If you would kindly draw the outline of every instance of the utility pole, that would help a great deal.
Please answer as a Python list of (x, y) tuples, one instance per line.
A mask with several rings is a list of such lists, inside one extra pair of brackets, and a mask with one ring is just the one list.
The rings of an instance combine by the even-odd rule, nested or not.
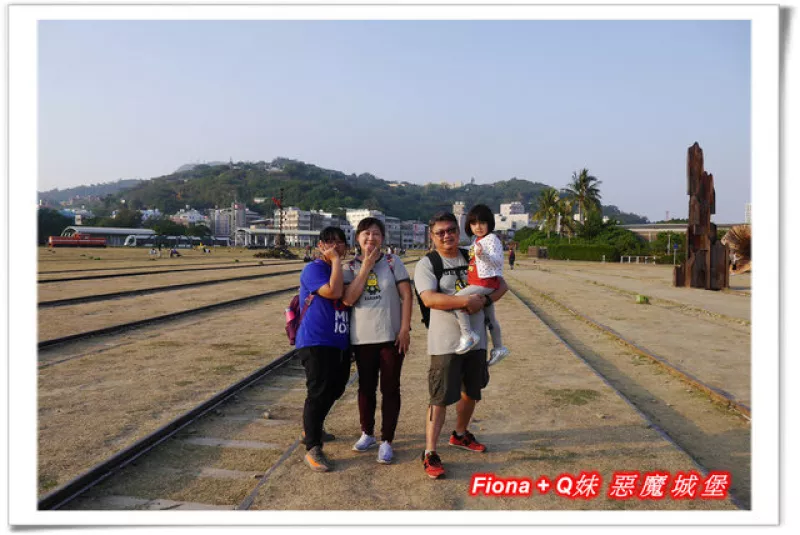
[(283, 190), (282, 186), (279, 190), (279, 217), (280, 215), (279, 224), (279, 237), (278, 235), (279, 246), (282, 247), (285, 245), (285, 240), (283, 234), (283, 222), (284, 218), (283, 199)]

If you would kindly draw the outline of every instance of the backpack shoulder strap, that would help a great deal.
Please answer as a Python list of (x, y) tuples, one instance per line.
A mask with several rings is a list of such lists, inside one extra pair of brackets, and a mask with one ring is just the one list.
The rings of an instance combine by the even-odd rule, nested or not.
[(316, 294), (310, 293), (305, 300), (303, 307), (300, 312), (297, 320), (298, 326), (302, 319), (309, 308)]
[(429, 260), (433, 268), (434, 275), (437, 281), (437, 292), (439, 289), (439, 282), (443, 275), (444, 269), (443, 262), (441, 257), (437, 251), (433, 251), (426, 254), (426, 256)]
[(459, 251), (464, 259), (468, 262), (469, 262), (469, 251), (466, 249), (459, 247)]

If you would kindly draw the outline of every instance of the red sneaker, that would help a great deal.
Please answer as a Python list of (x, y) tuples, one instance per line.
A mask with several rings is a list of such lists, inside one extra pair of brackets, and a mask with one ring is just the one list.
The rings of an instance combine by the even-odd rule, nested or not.
[(423, 453), (422, 458), (423, 466), (426, 473), (431, 479), (436, 479), (445, 474), (445, 470), (443, 466), (440, 458), (435, 451), (428, 454)]
[(460, 438), (457, 436), (455, 431), (453, 431), (449, 441), (449, 445), (476, 452), (486, 452), (486, 446), (478, 442), (474, 436), (469, 431), (465, 431), (464, 435)]

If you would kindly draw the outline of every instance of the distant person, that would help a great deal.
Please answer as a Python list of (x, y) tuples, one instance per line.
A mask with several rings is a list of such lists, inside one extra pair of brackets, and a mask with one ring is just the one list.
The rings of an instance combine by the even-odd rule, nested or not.
[[(459, 290), (456, 295), (489, 295), (501, 286), (504, 259), (502, 243), (494, 232), (494, 215), (486, 205), (478, 204), (469, 211), (466, 218), (465, 231), (467, 235), (473, 238), (467, 275), (467, 286)], [(490, 355), (489, 366), (496, 364), (509, 355), (509, 350), (503, 345), (500, 325), (496, 318), (494, 305), (488, 305), (485, 310), (493, 345)], [(461, 355), (473, 349), (480, 341), (480, 335), (472, 329), (469, 314), (462, 310), (455, 310), (461, 331), (461, 337), (455, 353)]]
[(306, 264), (301, 274), (299, 298), (306, 310), (297, 332), (296, 347), (305, 370), (307, 391), (303, 412), (304, 443), (306, 448), (305, 462), (313, 471), (326, 472), (333, 468), (333, 464), (323, 452), (324, 421), (334, 403), (344, 392), (350, 374), (350, 356), (349, 309), (341, 301), (344, 291), (342, 260), (347, 250), (346, 236), (339, 227), (325, 227), (319, 236), (318, 248), (321, 258)]
[(393, 459), (392, 445), (401, 407), (400, 384), (402, 365), (410, 344), (410, 327), (412, 308), (412, 293), (409, 275), (401, 260), (392, 253), (382, 255), (381, 248), (385, 235), (385, 226), (378, 218), (368, 217), (361, 220), (357, 226), (356, 238), (362, 253), (346, 264), (344, 273), (345, 289), (343, 301), (345, 305), (352, 306), (350, 340), (359, 375), (358, 405), (360, 418), (361, 436), (352, 448), (362, 453), (378, 444), (374, 434), (378, 382), (380, 377), (382, 427), (377, 462), (388, 465)]
[[(435, 479), (444, 475), (445, 471), (436, 447), (445, 420), (447, 405), (456, 404), (455, 428), (449, 439), (449, 445), (479, 453), (486, 451), (486, 446), (480, 443), (468, 429), (477, 403), (481, 398), (481, 391), (488, 385), (489, 377), (486, 355), (486, 335), (484, 323), (484, 308), (501, 297), (507, 290), (507, 286), (501, 278), (500, 287), (488, 295), (456, 295), (459, 284), (466, 275), (469, 263), (458, 247), (459, 233), (458, 221), (452, 213), (439, 212), (429, 222), (430, 236), (435, 250), (424, 257), (417, 264), (414, 281), (421, 300), (430, 310), (427, 350), (431, 359), (428, 374), (429, 404), (426, 417), (426, 444), (422, 459), (423, 469), (428, 476)], [(460, 329), (456, 316), (449, 311), (465, 308), (470, 313), (471, 328), (481, 336), (478, 345), (463, 355), (457, 355), (455, 351), (459, 344)], [(434, 260), (440, 269), (434, 267)]]
[(515, 250), (513, 247), (509, 252), (509, 262), (510, 270), (514, 270), (515, 258), (516, 260)]

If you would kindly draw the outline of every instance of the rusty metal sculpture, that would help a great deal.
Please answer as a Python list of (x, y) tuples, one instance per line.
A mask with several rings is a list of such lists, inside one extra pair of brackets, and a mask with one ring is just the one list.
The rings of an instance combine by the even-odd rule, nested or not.
[(689, 204), (689, 215), (686, 236), (686, 257), (684, 262), (674, 268), (673, 285), (682, 287), (703, 288), (709, 290), (719, 290), (729, 287), (729, 249), (717, 237), (717, 226), (711, 222), (711, 215), (715, 213), (715, 193), (713, 175), (706, 173), (703, 167), (703, 153), (697, 141), (688, 150), (687, 167), (687, 193), (690, 197)]

